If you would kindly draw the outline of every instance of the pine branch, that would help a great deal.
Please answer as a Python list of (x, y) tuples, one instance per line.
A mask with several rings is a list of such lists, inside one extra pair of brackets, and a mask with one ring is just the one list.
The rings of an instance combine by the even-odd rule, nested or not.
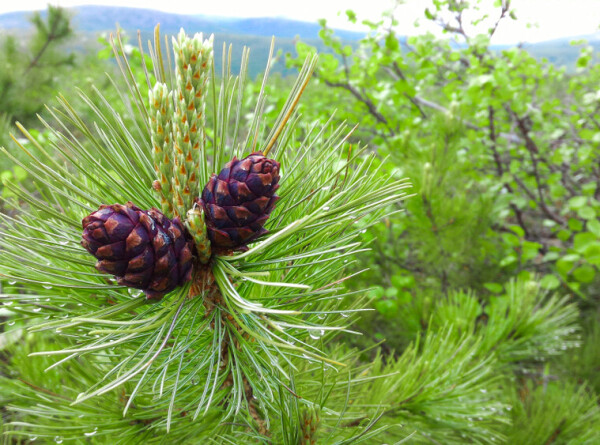
[[(344, 303), (344, 282), (353, 275), (345, 270), (361, 250), (358, 240), (363, 228), (376, 223), (407, 195), (408, 181), (370, 173), (375, 158), (361, 149), (347, 155), (348, 131), (345, 127), (316, 126), (302, 144), (290, 144), (300, 117), (294, 111), (317, 60), (310, 56), (269, 134), (259, 133), (265, 101), (264, 90), (260, 92), (248, 139), (256, 148), (272, 149), (282, 167), (281, 198), (265, 226), (268, 230), (242, 253), (214, 250), (207, 261), (194, 263), (195, 278), (151, 305), (139, 289), (120, 287), (113, 277), (94, 271), (90, 256), (81, 246), (81, 219), (103, 204), (133, 202), (127, 209), (149, 209), (158, 202), (150, 186), (163, 167), (159, 151), (169, 147), (162, 135), (168, 123), (165, 87), (148, 89), (136, 83), (135, 68), (126, 57), (118, 34), (113, 47), (125, 84), (113, 81), (127, 116), (95, 89), (92, 97), (80, 91), (80, 97), (96, 119), (88, 125), (68, 99), (60, 97), (58, 108), (50, 110), (53, 122), (43, 122), (53, 139), (50, 147), (41, 146), (22, 126), (21, 131), (36, 147), (35, 155), (22, 143), (20, 147), (32, 162), (24, 166), (40, 193), (30, 193), (14, 184), (6, 183), (23, 204), (17, 218), (2, 216), (0, 278), (19, 282), (28, 298), (12, 291), (2, 296), (7, 302), (22, 302), (12, 307), (28, 318), (28, 328), (41, 340), (48, 331), (57, 339), (53, 347), (30, 352), (32, 363), (42, 359), (48, 374), (54, 378), (77, 366), (92, 368), (86, 377), (69, 383), (67, 396), (58, 388), (46, 388), (69, 400), (53, 401), (52, 409), (18, 413), (35, 421), (12, 424), (14, 434), (37, 433), (49, 436), (55, 422), (78, 425), (61, 433), (62, 438), (80, 439), (90, 424), (73, 418), (76, 412), (110, 404), (96, 437), (117, 429), (124, 440), (138, 434), (145, 439), (157, 431), (175, 438), (223, 431), (223, 437), (240, 434), (256, 439), (268, 433), (275, 441), (282, 434), (274, 419), (279, 416), (282, 397), (315, 404), (296, 392), (295, 371), (309, 363), (342, 370), (346, 364), (330, 358), (323, 342), (341, 332), (351, 332), (348, 315), (361, 310), (365, 301), (360, 297)], [(227, 147), (228, 140), (241, 140), (240, 114), (244, 113), (244, 79), (225, 79), (219, 84), (213, 80), (213, 141), (199, 161), (207, 176), (234, 154), (241, 154), (251, 146)], [(382, 431), (372, 422), (358, 433), (365, 441)], [(150, 49), (156, 74), (165, 66), (157, 49)], [(297, 430), (301, 417), (295, 416), (291, 428)], [(224, 72), (229, 72), (228, 57), (224, 51)], [(232, 116), (232, 104), (240, 104)], [(150, 91), (151, 102), (143, 100)]]

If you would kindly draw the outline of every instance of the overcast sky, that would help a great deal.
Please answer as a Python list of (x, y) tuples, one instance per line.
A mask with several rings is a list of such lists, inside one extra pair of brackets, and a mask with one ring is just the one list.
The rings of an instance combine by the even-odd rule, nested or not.
[[(85, 4), (96, 4), (141, 7), (175, 13), (212, 15), (234, 17), (260, 17), (271, 16), (286, 17), (306, 21), (314, 21), (320, 18), (326, 18), (331, 27), (354, 29), (345, 19), (344, 10), (349, 9), (355, 10), (359, 19), (377, 19), (381, 13), (395, 3), (393, 0), (298, 0), (293, 1), (279, 0), (211, 0), (94, 0), (83, 1), (79, 0), (0, 0), (0, 13), (24, 10), (32, 10), (45, 9), (47, 2), (67, 7)], [(515, 22), (507, 20), (498, 30), (494, 43), (536, 42), (555, 38), (595, 33), (599, 31), (600, 19), (600, 0), (511, 0), (519, 20)], [(431, 2), (427, 0), (405, 0), (404, 5), (399, 6), (397, 16), (400, 22), (400, 34), (411, 35), (428, 30), (434, 30), (423, 17), (423, 9)], [(495, 0), (481, 0), (483, 5), (492, 5)], [(483, 6), (484, 11), (492, 10), (491, 6)], [(415, 28), (417, 20), (421, 26)]]

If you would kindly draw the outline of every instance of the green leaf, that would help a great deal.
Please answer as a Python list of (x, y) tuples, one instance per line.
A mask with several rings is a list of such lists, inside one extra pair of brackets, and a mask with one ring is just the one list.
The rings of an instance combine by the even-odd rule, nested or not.
[(540, 281), (540, 286), (545, 289), (552, 290), (553, 290), (560, 286), (560, 281), (556, 276), (551, 274), (546, 274)]
[(511, 230), (519, 237), (522, 238), (525, 236), (525, 232), (521, 226), (515, 225), (510, 225), (509, 228)]
[(415, 279), (413, 275), (407, 275), (401, 274), (403, 275), (395, 275), (390, 279), (392, 285), (400, 289), (409, 289), (414, 287), (416, 283), (415, 284)]
[(507, 267), (516, 263), (518, 260), (516, 256), (511, 254), (504, 257), (499, 263), (500, 267)]
[(350, 21), (352, 23), (356, 23), (357, 17), (354, 11), (349, 9), (345, 11), (348, 21)]
[(410, 303), (413, 299), (413, 295), (408, 291), (401, 291), (397, 297), (397, 301), (399, 305), (406, 304)]
[(385, 42), (386, 48), (391, 51), (397, 51), (399, 47), (399, 43), (397, 38), (394, 33), (389, 33), (386, 37)]
[(570, 208), (574, 210), (578, 209), (586, 205), (587, 201), (587, 197), (583, 196), (577, 196), (570, 199), (569, 199), (567, 203)]
[(386, 317), (392, 318), (397, 314), (398, 310), (398, 305), (397, 301), (393, 300), (383, 299), (385, 300), (380, 300), (375, 303), (376, 310)]
[(582, 283), (590, 283), (594, 280), (595, 276), (595, 270), (592, 266), (588, 265), (584, 265), (577, 268), (573, 271), (573, 275), (576, 280)]
[(514, 234), (510, 233), (504, 233), (503, 232), (502, 237), (505, 243), (509, 245), (509, 246), (516, 247), (520, 245), (520, 240), (518, 236)]
[(592, 219), (587, 222), (587, 229), (597, 237), (600, 238), (600, 222), (596, 219)]
[(595, 218), (596, 217), (596, 213), (594, 209), (593, 208), (588, 206), (585, 206), (580, 208), (576, 211), (579, 217), (587, 220), (591, 220)]
[(589, 56), (582, 56), (577, 59), (576, 64), (578, 68), (585, 68), (589, 63), (591, 59)]
[(484, 287), (491, 292), (497, 294), (499, 294), (503, 292), (504, 288), (502, 284), (493, 282), (487, 282), (489, 283), (484, 283)]
[(383, 297), (385, 293), (385, 289), (381, 286), (375, 286), (369, 290), (367, 294), (369, 298), (374, 299), (379, 299)]
[(519, 280), (522, 280), (527, 283), (527, 288), (530, 288), (532, 284), (535, 284), (534, 278), (532, 274), (529, 270), (521, 270), (518, 274), (517, 276)]
[(580, 259), (579, 255), (571, 254), (563, 257), (556, 262), (556, 268), (559, 273), (564, 276), (570, 273), (571, 270), (574, 266), (576, 262)]
[(13, 172), (9, 170), (5, 170), (1, 172), (0, 173), (0, 181), (3, 183), (12, 179), (13, 175)]
[(583, 230), (583, 222), (575, 218), (569, 218), (568, 223), (569, 228), (574, 231), (579, 231)]
[(568, 241), (570, 238), (572, 234), (572, 232), (567, 230), (560, 230), (557, 234), (558, 239), (562, 241)]
[(600, 242), (596, 241), (597, 242), (590, 243), (586, 246), (583, 253), (586, 261), (593, 265), (600, 266)]
[(398, 294), (399, 291), (398, 288), (394, 287), (390, 287), (385, 290), (384, 296), (388, 298), (395, 298)]
[(587, 232), (582, 232), (584, 233), (579, 233), (574, 236), (574, 240), (573, 247), (576, 252), (580, 253), (584, 253), (589, 246), (597, 243), (597, 237), (593, 233)]
[(18, 165), (17, 165), (13, 167), (13, 171), (15, 176), (15, 178), (18, 182), (22, 182), (26, 179), (28, 175), (25, 169), (24, 169)]
[(542, 247), (543, 246), (539, 243), (528, 241), (524, 241), (522, 244), (522, 256), (524, 260), (530, 260), (538, 256), (539, 252)]

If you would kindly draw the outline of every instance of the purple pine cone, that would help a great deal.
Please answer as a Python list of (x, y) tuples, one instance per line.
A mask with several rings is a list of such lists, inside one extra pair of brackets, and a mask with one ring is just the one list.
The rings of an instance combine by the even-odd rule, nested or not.
[(266, 158), (259, 152), (255, 152), (241, 160), (234, 159), (225, 165), (218, 176), (213, 174), (202, 193), (202, 199), (196, 202), (204, 206), (206, 218), (207, 230), (212, 246), (219, 249), (245, 249), (246, 245), (267, 232), (263, 227), (279, 197), (274, 193), (278, 188), (280, 164), (275, 160)]
[(143, 290), (148, 299), (159, 299), (164, 295), (191, 279), (192, 267), (192, 255), (191, 246), (184, 236), (184, 228), (178, 218), (171, 220), (155, 209), (142, 210), (129, 202), (127, 204), (101, 205), (99, 210), (82, 219), (83, 233), (81, 245), (99, 260), (96, 265), (96, 269), (102, 272), (114, 275), (120, 285), (126, 286)]

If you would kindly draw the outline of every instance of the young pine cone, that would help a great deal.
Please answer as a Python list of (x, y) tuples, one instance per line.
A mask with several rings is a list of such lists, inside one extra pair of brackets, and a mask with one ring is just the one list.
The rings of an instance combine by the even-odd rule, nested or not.
[(192, 253), (190, 243), (186, 240), (183, 227), (178, 218), (171, 220), (155, 209), (142, 210), (129, 202), (125, 205), (116, 204), (100, 206), (99, 210), (89, 215), (82, 220), (83, 229), (82, 246), (99, 260), (96, 265), (96, 270), (114, 275), (120, 285), (126, 286), (143, 290), (148, 299), (157, 299), (190, 280), (192, 271)]
[(274, 194), (278, 187), (280, 164), (276, 161), (265, 157), (258, 151), (241, 160), (235, 158), (224, 167), (218, 175), (213, 174), (202, 193), (202, 199), (195, 202), (199, 205), (204, 206), (206, 218), (207, 232), (213, 248), (224, 250), (244, 249), (246, 245), (267, 232), (263, 227), (279, 197)]

